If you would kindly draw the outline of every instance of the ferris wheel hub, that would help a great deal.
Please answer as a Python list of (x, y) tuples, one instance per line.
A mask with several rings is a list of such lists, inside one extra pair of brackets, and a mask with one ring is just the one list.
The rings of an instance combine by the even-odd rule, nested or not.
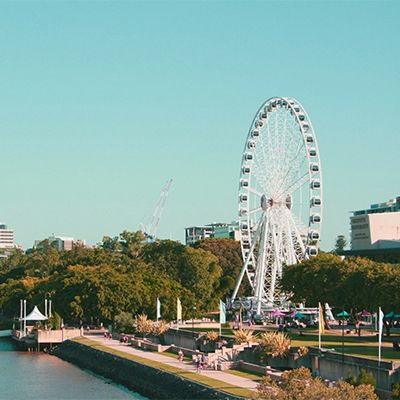
[(269, 205), (273, 206), (272, 205), (271, 203), (272, 199), (268, 200), (267, 201), (267, 197), (263, 194), (260, 201), (261, 205), (261, 209), (262, 207), (263, 211), (265, 211), (267, 210)]

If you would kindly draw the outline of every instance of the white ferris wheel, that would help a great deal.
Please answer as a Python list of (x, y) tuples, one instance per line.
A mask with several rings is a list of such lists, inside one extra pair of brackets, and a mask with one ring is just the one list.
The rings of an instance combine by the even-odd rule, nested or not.
[(280, 290), (279, 282), (285, 265), (295, 264), (318, 254), (322, 216), (322, 174), (317, 141), (310, 118), (303, 107), (296, 99), (288, 97), (272, 97), (263, 104), (257, 112), (251, 126), (246, 140), (241, 167), (239, 187), (239, 219), (241, 238), (241, 247), (244, 263), (232, 296), (232, 302), (237, 299), (238, 291), (244, 279), (248, 280), (252, 291), (251, 300), (256, 308), (256, 312), (259, 316), (262, 310), (270, 308), (284, 301), (285, 297)]

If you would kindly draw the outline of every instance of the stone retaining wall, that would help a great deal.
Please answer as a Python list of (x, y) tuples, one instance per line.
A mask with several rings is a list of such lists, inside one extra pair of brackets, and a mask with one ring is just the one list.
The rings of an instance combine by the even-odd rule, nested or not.
[(115, 382), (123, 385), (141, 394), (150, 398), (178, 400), (176, 399), (206, 399), (229, 400), (243, 400), (242, 397), (232, 395), (213, 389), (201, 384), (164, 371), (157, 368), (148, 366), (132, 360), (99, 350), (77, 342), (71, 341), (66, 341), (52, 349), (52, 353), (60, 358), (84, 368), (88, 369), (98, 374), (111, 379)]

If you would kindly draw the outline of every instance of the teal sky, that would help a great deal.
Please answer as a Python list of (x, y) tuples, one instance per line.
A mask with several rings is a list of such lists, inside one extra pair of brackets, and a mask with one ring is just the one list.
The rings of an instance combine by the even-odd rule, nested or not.
[(158, 232), (160, 237), (182, 240), (184, 226), (236, 219), (237, 191), (242, 150), (252, 116), (264, 100), (275, 95), (296, 97), (302, 102), (312, 119), (319, 143), (323, 168), (325, 203), (322, 248), (331, 249), (336, 235), (349, 231), (349, 211), (400, 195), (399, 174), (400, 11), (400, 2), (166, 2), (0, 2), (0, 161), (1, 169), (0, 220), (16, 230), (16, 241), (26, 247), (52, 233), (86, 239), (91, 243), (99, 242), (104, 234), (115, 235), (125, 229), (135, 230), (152, 215), (162, 186), (169, 177), (175, 179)]

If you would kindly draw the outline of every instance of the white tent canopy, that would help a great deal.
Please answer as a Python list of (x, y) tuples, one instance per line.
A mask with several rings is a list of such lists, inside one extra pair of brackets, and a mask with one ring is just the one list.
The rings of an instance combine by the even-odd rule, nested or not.
[(36, 305), (35, 304), (34, 308), (31, 313), (24, 318), (19, 319), (22, 320), (39, 321), (43, 321), (48, 319), (47, 317), (40, 312)]

